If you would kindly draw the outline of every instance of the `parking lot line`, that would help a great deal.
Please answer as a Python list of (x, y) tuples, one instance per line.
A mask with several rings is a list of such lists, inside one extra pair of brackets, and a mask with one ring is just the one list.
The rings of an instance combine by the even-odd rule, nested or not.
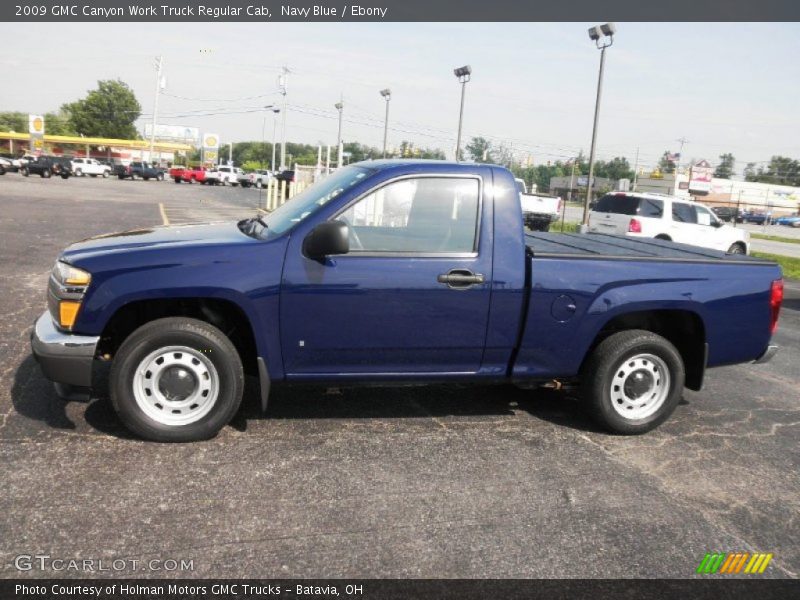
[(163, 225), (168, 226), (170, 223), (165, 210), (164, 205), (163, 203), (159, 203), (159, 208), (162, 219)]

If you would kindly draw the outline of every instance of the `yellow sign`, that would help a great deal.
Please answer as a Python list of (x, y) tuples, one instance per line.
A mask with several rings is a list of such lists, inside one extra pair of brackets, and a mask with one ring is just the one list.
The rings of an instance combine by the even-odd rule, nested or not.
[(44, 140), (41, 138), (34, 138), (33, 141), (33, 146), (35, 150), (42, 150), (44, 147)]
[(209, 135), (205, 137), (204, 146), (207, 147), (217, 147), (218, 145), (218, 141), (215, 135)]
[(37, 115), (29, 115), (29, 133), (34, 134), (44, 134), (44, 117)]
[(204, 154), (205, 160), (208, 162), (212, 162), (217, 160), (218, 154), (216, 151), (210, 151), (206, 150)]

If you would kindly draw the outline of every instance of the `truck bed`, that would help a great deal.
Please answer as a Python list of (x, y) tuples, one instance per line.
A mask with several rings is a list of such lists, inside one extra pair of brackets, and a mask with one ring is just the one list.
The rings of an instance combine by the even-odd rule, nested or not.
[(570, 233), (526, 232), (525, 241), (527, 249), (535, 257), (632, 260), (650, 260), (674, 262), (723, 262), (733, 264), (757, 264), (774, 265), (769, 261), (743, 255), (728, 254), (724, 252), (669, 241), (594, 233), (584, 234)]

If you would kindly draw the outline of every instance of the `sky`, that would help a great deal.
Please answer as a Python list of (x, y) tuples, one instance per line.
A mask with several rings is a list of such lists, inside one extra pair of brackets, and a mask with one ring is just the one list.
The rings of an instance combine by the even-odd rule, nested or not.
[[(333, 104), (344, 99), (343, 139), (381, 147), (385, 104), (378, 90), (391, 88), (389, 147), (408, 139), (419, 146), (438, 147), (453, 155), (461, 90), (452, 69), (468, 63), (474, 71), (466, 89), (464, 139), (480, 135), (511, 148), (517, 160), (532, 159), (535, 165), (589, 153), (600, 53), (585, 33), (591, 23), (32, 23), (0, 24), (5, 51), (0, 56), (0, 109), (42, 114), (83, 96), (101, 79), (119, 78), (131, 86), (143, 108), (140, 128), (152, 118), (155, 81), (154, 56), (163, 55), (166, 88), (160, 98), (158, 123), (192, 126), (221, 135), (221, 142), (272, 139), (273, 117), (263, 106), (282, 102), (276, 81), (283, 65), (289, 68), (287, 95), (287, 140), (336, 145), (337, 112)], [(739, 173), (748, 161), (763, 165), (775, 154), (800, 158), (800, 23), (618, 23), (613, 46), (607, 50), (597, 147), (598, 159), (626, 156), (633, 166), (638, 149), (640, 166), (654, 166), (664, 151), (678, 152), (684, 138), (683, 161), (704, 158), (715, 164), (720, 153), (733, 152)]]

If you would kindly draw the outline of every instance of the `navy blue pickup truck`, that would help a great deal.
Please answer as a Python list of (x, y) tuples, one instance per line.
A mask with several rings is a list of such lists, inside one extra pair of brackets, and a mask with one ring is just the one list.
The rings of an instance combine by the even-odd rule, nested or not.
[(238, 411), (246, 372), (259, 378), (262, 408), (266, 409), (271, 385), (314, 382), (329, 385), (424, 382), (509, 382), (523, 386), (574, 386), (595, 418), (610, 431), (626, 434), (647, 432), (666, 420), (678, 404), (684, 387), (700, 390), (707, 367), (769, 360), (783, 291), (780, 269), (774, 263), (669, 242), (600, 235), (525, 233), (518, 190), (511, 172), (496, 166), (425, 161), (375, 161), (342, 168), (267, 215), (236, 222), (152, 228), (96, 237), (71, 245), (59, 256), (49, 281), (48, 308), (32, 331), (32, 348), (44, 372), (63, 396), (91, 386), (98, 361), (111, 361), (109, 388), (112, 405), (125, 425), (140, 436), (156, 441), (190, 441), (213, 437)]

